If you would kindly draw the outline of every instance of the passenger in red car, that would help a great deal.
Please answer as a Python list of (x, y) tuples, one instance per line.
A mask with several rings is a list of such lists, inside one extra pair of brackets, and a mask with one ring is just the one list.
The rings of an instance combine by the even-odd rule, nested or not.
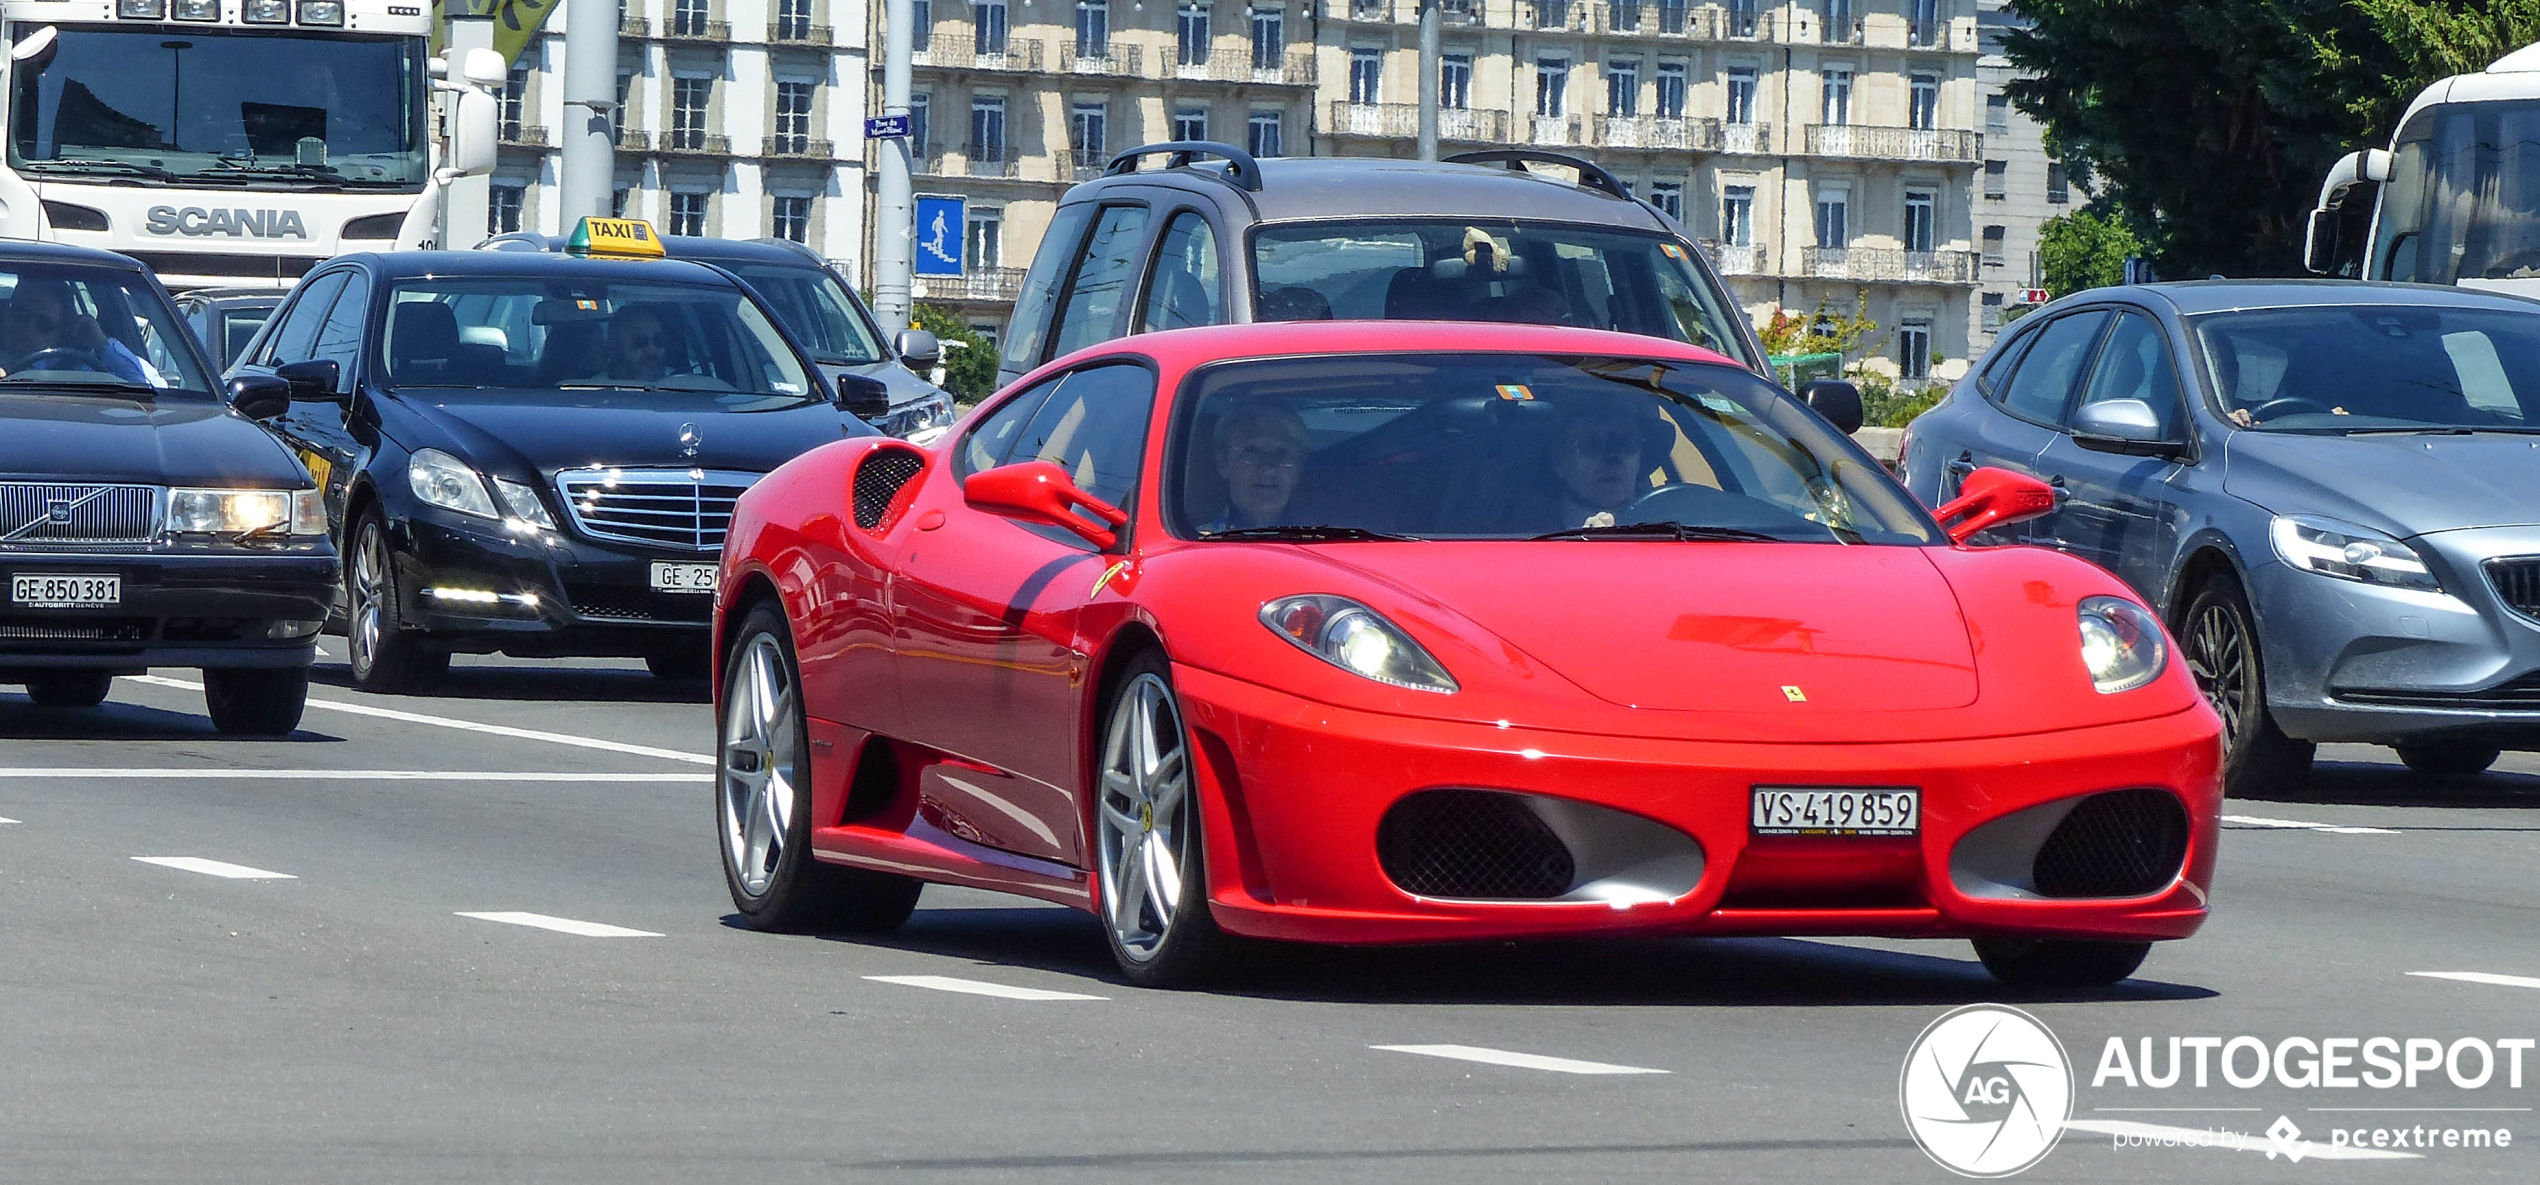
[(1214, 453), (1217, 470), (1227, 489), (1227, 508), (1215, 521), (1201, 527), (1204, 533), (1281, 524), (1294, 492), (1306, 449), (1307, 433), (1303, 422), (1285, 401), (1264, 399), (1239, 406), (1220, 420), (1215, 435)]

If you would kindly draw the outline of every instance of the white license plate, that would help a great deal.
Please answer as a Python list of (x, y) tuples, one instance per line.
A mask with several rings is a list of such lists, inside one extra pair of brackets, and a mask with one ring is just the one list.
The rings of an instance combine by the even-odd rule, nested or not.
[(1754, 787), (1752, 796), (1751, 831), (1757, 835), (1806, 835), (1847, 837), (1914, 836), (1919, 830), (1919, 790), (1912, 788), (1877, 788), (1843, 789), (1802, 787)]
[(694, 564), (655, 562), (650, 565), (650, 583), (656, 591), (683, 593), (710, 594), (715, 590), (718, 566), (713, 564)]
[(16, 574), (11, 578), (11, 601), (17, 605), (33, 608), (85, 608), (112, 607), (121, 604), (121, 577), (110, 575), (60, 575)]

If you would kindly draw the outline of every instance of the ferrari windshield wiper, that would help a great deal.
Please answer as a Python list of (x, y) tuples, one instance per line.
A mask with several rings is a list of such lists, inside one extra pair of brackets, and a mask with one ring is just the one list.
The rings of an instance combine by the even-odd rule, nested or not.
[(1673, 540), (1791, 542), (1783, 537), (1740, 528), (1694, 525), (1671, 522), (1644, 522), (1577, 527), (1530, 537), (1528, 541), (1590, 540), (1601, 539), (1650, 539)]
[(1304, 542), (1345, 541), (1419, 541), (1417, 537), (1346, 526), (1326, 525), (1306, 525), (1302, 526), (1270, 526), (1241, 528), (1203, 533), (1203, 538), (1214, 540), (1291, 541)]

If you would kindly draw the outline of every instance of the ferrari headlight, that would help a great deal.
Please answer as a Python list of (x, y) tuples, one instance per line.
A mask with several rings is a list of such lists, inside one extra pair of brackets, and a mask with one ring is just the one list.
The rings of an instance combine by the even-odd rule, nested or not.
[(512, 519), (551, 532), (557, 530), (557, 525), (532, 486), (496, 477), (492, 481), (504, 507)]
[(2166, 664), (2166, 640), (2160, 624), (2149, 610), (2125, 598), (2106, 596), (2085, 597), (2078, 605), (2080, 648), (2083, 661), (2099, 693), (2116, 693), (2144, 687), (2160, 675)]
[(321, 535), (327, 532), (323, 497), (319, 490), (286, 491), (203, 488), (177, 488), (170, 490), (165, 528), (172, 533), (195, 533), (293, 535)]
[(457, 458), (438, 450), (426, 448), (416, 451), (408, 461), (409, 484), (414, 496), (425, 503), (462, 513), (490, 519), (502, 517), (495, 507), (483, 478), (471, 467)]
[(1354, 674), (1397, 687), (1441, 693), (1458, 691), (1458, 684), (1434, 658), (1394, 624), (1363, 604), (1338, 596), (1311, 594), (1280, 598), (1263, 605), (1259, 617), (1266, 626), (1301, 649)]
[(2328, 576), (2361, 582), (2440, 593), (2442, 587), (2416, 550), (2384, 533), (2342, 521), (2307, 515), (2279, 515), (2270, 523), (2270, 537), (2277, 556), (2290, 566)]

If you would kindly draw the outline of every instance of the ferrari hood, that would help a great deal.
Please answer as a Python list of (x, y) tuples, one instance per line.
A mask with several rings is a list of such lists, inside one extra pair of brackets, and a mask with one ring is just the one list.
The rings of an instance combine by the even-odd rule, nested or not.
[(1827, 712), (1949, 709), (1970, 705), (1979, 693), (1975, 662), (1964, 617), (1948, 584), (1919, 548), (1806, 544), (1594, 541), (1511, 544), (1507, 563), (1476, 563), (1469, 547), (1438, 545), (1386, 547), (1349, 554), (1349, 563), (1443, 604), (1593, 695), (1621, 707), (1676, 711), (1763, 712), (1802, 702)]

